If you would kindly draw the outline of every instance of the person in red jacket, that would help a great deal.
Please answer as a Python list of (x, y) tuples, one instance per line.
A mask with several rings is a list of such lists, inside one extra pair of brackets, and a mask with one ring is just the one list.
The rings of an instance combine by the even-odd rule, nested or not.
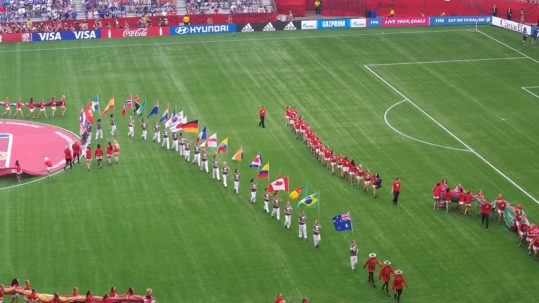
[(258, 126), (264, 128), (265, 128), (265, 121), (266, 111), (264, 107), (265, 106), (261, 106), (258, 111), (260, 120)]
[(278, 293), (278, 296), (275, 298), (274, 303), (284, 303), (286, 302), (282, 294), (283, 293)]
[(488, 231), (489, 223), (489, 217), (492, 207), (490, 203), (486, 200), (485, 199), (481, 205), (480, 204), (481, 216), (481, 221), (482, 225), (486, 225), (485, 226)]
[(396, 206), (397, 206), (398, 201), (401, 189), (401, 183), (399, 179), (399, 177), (396, 177), (392, 185), (393, 201), (393, 205)]
[(62, 95), (60, 102), (60, 106), (62, 110), (62, 117), (64, 117), (66, 110), (66, 99), (65, 95)]
[(73, 161), (77, 160), (77, 163), (81, 162), (80, 161), (80, 157), (82, 150), (79, 142), (77, 141), (76, 141), (72, 144), (73, 156)]
[(39, 301), (37, 295), (38, 295), (36, 289), (32, 289), (31, 293), (30, 294), (26, 296), (26, 302), (33, 303), (38, 303)]
[(92, 150), (90, 146), (87, 146), (86, 152), (85, 154), (87, 169), (89, 171), (91, 170), (92, 156)]
[(465, 209), (463, 215), (466, 216), (466, 215), (470, 216), (471, 214), (471, 210), (473, 194), (469, 191), (465, 193)]
[(73, 160), (72, 152), (68, 145), (66, 146), (64, 150), (65, 164), (64, 171), (66, 170), (68, 166), (72, 169), (73, 167), (72, 158)]
[(29, 111), (28, 115), (26, 116), (28, 117), (32, 116), (33, 120), (34, 119), (36, 118), (34, 113), (35, 109), (35, 102), (33, 97), (31, 97), (28, 105)]
[(441, 186), (439, 182), (433, 187), (432, 192), (433, 190), (433, 201), (434, 199), (433, 209), (434, 211), (437, 207), (439, 202), (441, 191)]
[(499, 224), (502, 224), (503, 220), (504, 212), (507, 205), (507, 203), (504, 199), (502, 195), (503, 194), (499, 194), (495, 201), (495, 207), (497, 211), (498, 216), (498, 220)]
[(400, 298), (402, 294), (403, 289), (403, 285), (404, 286), (408, 287), (407, 283), (403, 276), (402, 277), (403, 272), (400, 270), (395, 270), (394, 277), (392, 285), (392, 290), (393, 288), (396, 292), (393, 297), (397, 300), (397, 303), (400, 303)]
[(17, 180), (19, 183), (23, 180), (21, 180), (22, 176), (22, 168), (18, 160), (16, 160), (15, 165), (15, 171)]
[(37, 118), (40, 118), (41, 114), (43, 113), (46, 119), (48, 119), (47, 112), (46, 114), (45, 107), (45, 103), (44, 99), (41, 99), (39, 103), (39, 112)]
[(86, 296), (83, 302), (86, 303), (93, 303), (93, 296), (91, 291), (89, 289), (86, 294)]
[(530, 256), (533, 248), (534, 254), (534, 260), (537, 261), (538, 261), (539, 245), (539, 237), (535, 237), (533, 241), (531, 241), (528, 247), (528, 249), (529, 251), (528, 253)]
[(51, 176), (52, 163), (50, 159), (47, 157), (45, 157), (44, 160), (44, 165), (47, 172), (48, 180), (50, 180)]
[(113, 151), (113, 147), (111, 143), (112, 142), (108, 142), (108, 144), (106, 148), (107, 159), (110, 167), (111, 165), (112, 167), (112, 159)]
[(57, 105), (55, 96), (53, 96), (50, 102), (51, 112), (51, 117), (54, 118), (55, 116), (56, 111), (56, 107)]
[(394, 274), (394, 271), (389, 260), (385, 260), (383, 263), (384, 265), (380, 271), (379, 272), (379, 280), (383, 280), (384, 282), (381, 289), (385, 291), (387, 296), (389, 297), (389, 282), (391, 279), (391, 275)]
[(364, 263), (363, 268), (367, 267), (368, 271), (368, 282), (374, 287), (375, 287), (374, 274), (377, 265), (382, 266), (382, 264), (376, 257), (376, 253), (370, 253), (368, 258)]
[(103, 153), (103, 151), (101, 147), (100, 144), (97, 144), (97, 146), (95, 150), (95, 157), (97, 161), (98, 166), (101, 170), (102, 167)]

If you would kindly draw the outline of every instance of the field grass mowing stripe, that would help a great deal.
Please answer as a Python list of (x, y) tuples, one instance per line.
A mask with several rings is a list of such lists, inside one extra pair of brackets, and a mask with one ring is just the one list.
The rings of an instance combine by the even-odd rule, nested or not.
[[(518, 50), (499, 40), (495, 38), (490, 35), (483, 32), (479, 30), (475, 30), (478, 32), (487, 37), (512, 50), (520, 54), (533, 61), (537, 63), (539, 63), (539, 61), (533, 58)], [(537, 204), (537, 201), (536, 202)]]
[(411, 104), (418, 110), (427, 117), (431, 120), (452, 137), (468, 149), (486, 164), (508, 181), (537, 204), (539, 204), (539, 201), (518, 184), (509, 177), (480, 154), (463, 141), (452, 132), (439, 122), (433, 117), (425, 111), (414, 102), (401, 92), (392, 85), (386, 80), (374, 71), (368, 66), (364, 65), (365, 68), (389, 87), (395, 92), (406, 100)]
[(391, 123), (389, 122), (387, 117), (389, 112), (394, 108), (405, 102), (409, 101), (407, 100), (402, 100), (390, 106), (384, 113), (384, 121), (388, 127), (400, 135), (406, 138), (425, 144), (436, 147), (453, 150), (455, 151), (470, 152), (470, 150), (466, 149), (456, 148), (437, 144), (422, 140), (408, 135), (400, 131), (391, 125)]
[(465, 30), (459, 29), (457, 30), (428, 30), (410, 31), (382, 32), (370, 33), (348, 34), (324, 35), (302, 36), (282, 37), (260, 38), (225, 39), (197, 41), (192, 41), (186, 42), (182, 40), (173, 42), (147, 43), (119, 44), (96, 45), (92, 46), (65, 47), (63, 48), (47, 48), (25, 49), (20, 49), (0, 50), (0, 53), (25, 52), (53, 51), (64, 50), (94, 49), (103, 48), (129, 47), (142, 46), (182, 45), (202, 44), (211, 43), (240, 42), (266, 41), (285, 40), (307, 39), (326, 38), (353, 37), (358, 36), (389, 35), (416, 34), (442, 33), (453, 32), (470, 32), (476, 30)]

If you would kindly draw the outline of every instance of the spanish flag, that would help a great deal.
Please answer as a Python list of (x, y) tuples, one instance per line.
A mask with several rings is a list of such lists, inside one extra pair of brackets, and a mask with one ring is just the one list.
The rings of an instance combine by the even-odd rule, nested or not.
[(225, 152), (225, 154), (228, 150), (228, 137), (226, 137), (220, 144), (218, 148), (218, 149), (217, 153), (221, 152)]
[(266, 164), (265, 164), (259, 172), (257, 176), (257, 178), (269, 178), (269, 168), (270, 170), (269, 162)]
[(297, 206), (298, 208), (302, 207), (313, 208), (319, 208), (320, 202), (319, 204), (320, 198), (320, 194), (318, 193), (313, 193), (315, 194), (307, 195), (306, 197), (299, 201)]
[(195, 120), (188, 122), (182, 125), (184, 126), (180, 127), (183, 128), (185, 134), (186, 133), (198, 133), (198, 120)]
[(106, 113), (114, 108), (115, 104), (115, 101), (114, 94), (110, 99), (106, 107), (101, 114), (101, 115), (105, 115)]
[(232, 160), (237, 161), (241, 161), (243, 158), (243, 147), (239, 147), (241, 148), (233, 155)]

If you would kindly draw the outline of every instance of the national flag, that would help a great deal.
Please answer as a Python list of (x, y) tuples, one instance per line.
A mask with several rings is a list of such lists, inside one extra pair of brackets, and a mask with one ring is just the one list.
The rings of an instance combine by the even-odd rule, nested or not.
[(170, 118), (165, 122), (165, 128), (173, 128), (181, 122), (183, 115), (183, 111), (179, 112), (181, 113), (176, 114), (175, 111), (174, 112)]
[(87, 119), (86, 120), (86, 115), (85, 111), (83, 107), (81, 107), (80, 118), (79, 116), (80, 128), (80, 133), (81, 137), (82, 135), (89, 127), (89, 123)]
[(269, 178), (269, 168), (270, 170), (269, 161), (268, 163), (264, 165), (257, 175), (257, 178)]
[(92, 112), (91, 107), (91, 102), (89, 102), (85, 111), (86, 120), (90, 123), (88, 124), (93, 124), (94, 121)]
[(159, 102), (158, 100), (150, 112), (147, 116), (147, 118), (148, 118), (153, 115), (157, 115), (159, 112)]
[[(142, 102), (137, 108), (135, 112), (135, 114), (140, 116), (141, 115), (142, 115), (145, 109), (145, 105), (146, 101), (145, 98)], [(137, 97), (136, 95), (135, 97)]]
[(239, 147), (241, 148), (233, 155), (232, 160), (237, 161), (241, 161), (243, 158), (243, 147)]
[(209, 137), (208, 138), (207, 140), (200, 145), (200, 147), (204, 147), (211, 148), (217, 147), (217, 134), (215, 133)]
[(198, 135), (196, 139), (195, 145), (198, 145), (199, 141), (202, 140), (206, 140), (207, 136), (207, 129), (205, 126), (203, 129)]
[(121, 115), (123, 116), (127, 115), (126, 114), (127, 109), (131, 109), (133, 106), (132, 96), (130, 95), (127, 100), (124, 104), (121, 110)]
[(222, 152), (226, 152), (224, 153), (228, 152), (228, 137), (226, 137), (219, 145), (217, 153)]
[(161, 123), (168, 120), (168, 116), (169, 112), (168, 106), (167, 106), (162, 115), (159, 121), (159, 123)]
[(289, 198), (294, 200), (298, 199), (303, 191), (304, 188), (306, 188), (306, 186), (302, 186), (304, 187), (299, 187), (295, 189), (290, 193)]
[(99, 105), (99, 97), (97, 96), (94, 98), (93, 99), (91, 103), (91, 110), (94, 111), (99, 111), (100, 106)]
[(198, 120), (194, 120), (192, 121), (184, 123), (181, 123), (176, 126), (177, 129), (183, 129), (184, 133), (198, 133)]
[(344, 231), (351, 230), (353, 229), (352, 224), (351, 218), (349, 212), (346, 212), (346, 213), (338, 215), (333, 217), (333, 224), (336, 231)]
[(114, 108), (115, 104), (115, 100), (114, 95), (109, 99), (109, 101), (107, 105), (101, 114), (102, 115), (104, 115), (108, 112)]
[(134, 104), (135, 108), (134, 111), (137, 111), (139, 109), (140, 105), (140, 103), (138, 95), (135, 95), (134, 100)]
[(273, 182), (272, 181), (268, 187), (268, 192), (283, 191), (289, 192), (289, 186), (288, 177), (283, 177), (285, 178), (279, 178)]
[(298, 208), (302, 207), (313, 208), (319, 208), (320, 201), (319, 194), (320, 193), (313, 193), (315, 194), (307, 195), (302, 199), (299, 201), (297, 206)]
[(260, 168), (262, 165), (262, 159), (260, 154), (257, 154), (253, 160), (249, 165), (249, 167), (253, 168), (254, 167)]

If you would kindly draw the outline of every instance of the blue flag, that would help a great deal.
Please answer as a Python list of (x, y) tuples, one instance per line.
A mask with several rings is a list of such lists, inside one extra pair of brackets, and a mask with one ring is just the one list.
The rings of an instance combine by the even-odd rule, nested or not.
[(167, 120), (168, 120), (168, 114), (169, 112), (168, 107), (167, 107), (164, 112), (159, 121), (159, 123), (161, 123)]
[(352, 230), (352, 225), (351, 218), (349, 212), (346, 212), (346, 213), (338, 215), (333, 217), (333, 224), (334, 226), (336, 231), (343, 231)]
[(148, 118), (153, 115), (157, 115), (159, 111), (159, 102), (157, 102), (156, 105), (155, 105), (147, 116), (147, 118)]

